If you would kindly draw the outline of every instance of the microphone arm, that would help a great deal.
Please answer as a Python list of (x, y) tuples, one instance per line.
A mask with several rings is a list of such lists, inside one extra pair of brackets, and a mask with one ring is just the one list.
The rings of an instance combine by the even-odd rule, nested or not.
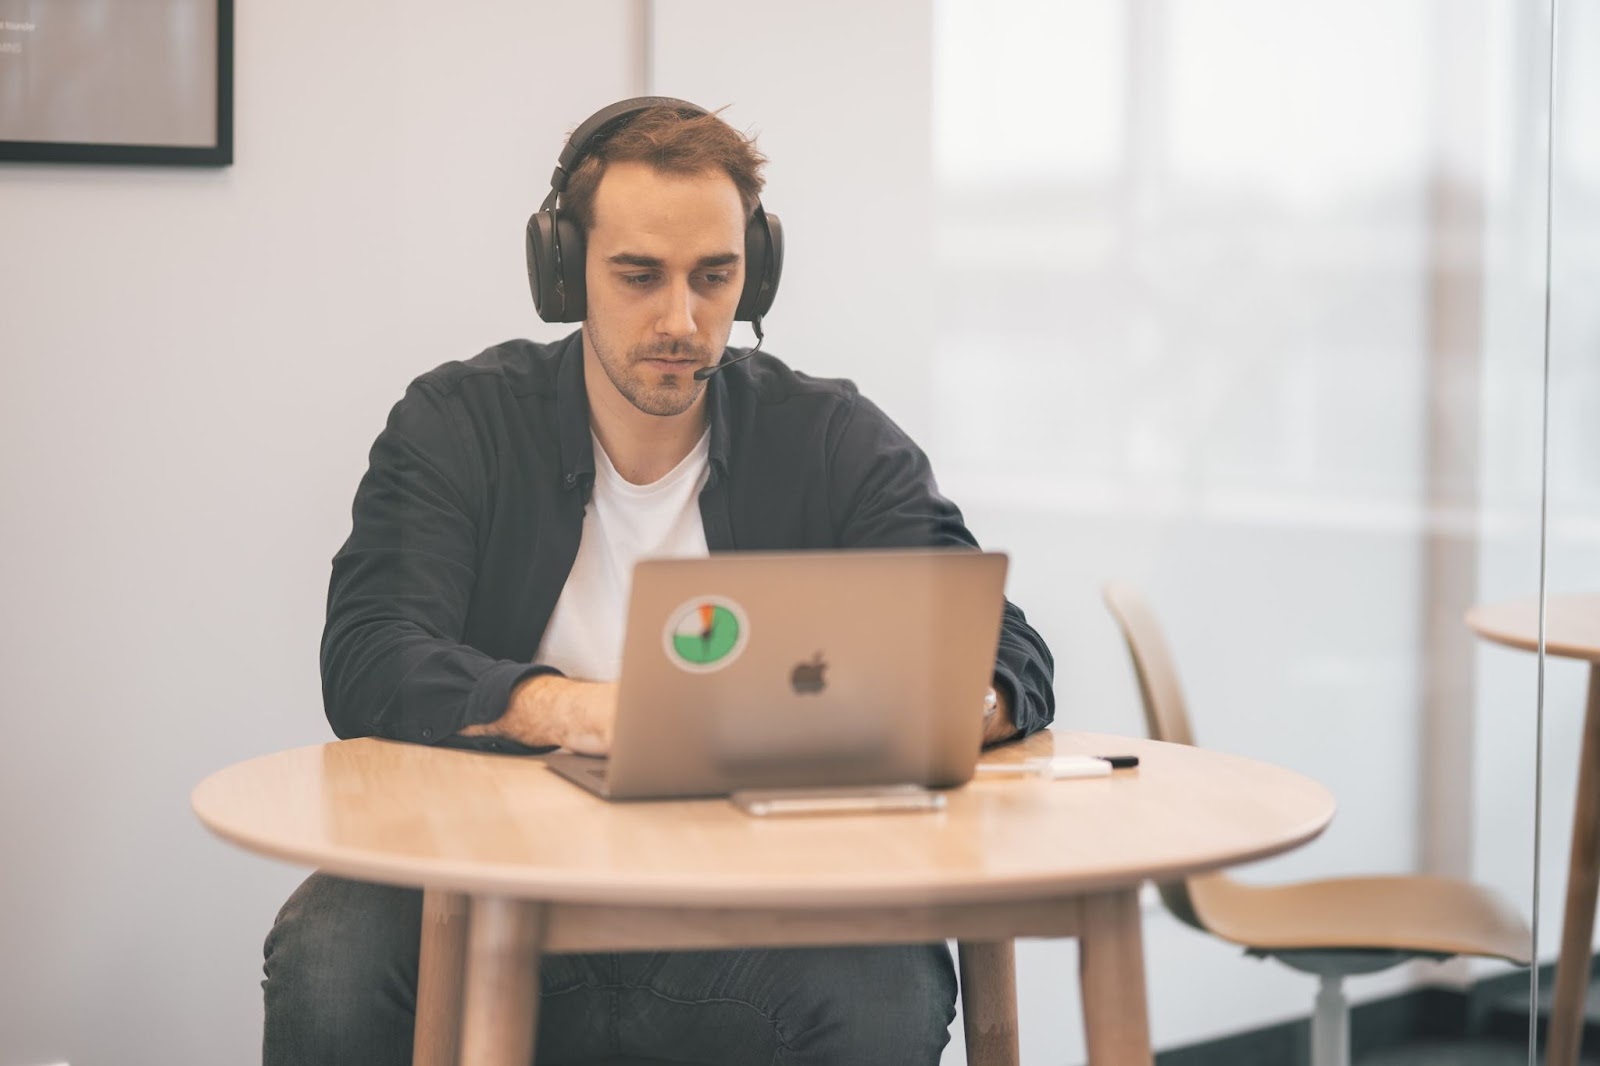
[(725, 359), (714, 365), (696, 370), (692, 376), (696, 381), (704, 381), (725, 368), (739, 362), (749, 358), (759, 351), (764, 340), (764, 335), (760, 317), (752, 319), (752, 326), (757, 338), (756, 345), (733, 359)]

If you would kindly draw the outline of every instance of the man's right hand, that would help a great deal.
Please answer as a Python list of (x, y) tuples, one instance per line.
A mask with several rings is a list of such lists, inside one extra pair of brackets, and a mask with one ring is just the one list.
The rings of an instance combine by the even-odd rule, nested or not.
[(616, 711), (617, 683), (578, 681), (555, 675), (546, 674), (527, 679), (514, 687), (507, 712), (495, 722), (465, 727), (460, 733), (465, 736), (495, 736), (513, 740), (530, 747), (558, 746), (587, 755), (608, 755), (611, 747)]

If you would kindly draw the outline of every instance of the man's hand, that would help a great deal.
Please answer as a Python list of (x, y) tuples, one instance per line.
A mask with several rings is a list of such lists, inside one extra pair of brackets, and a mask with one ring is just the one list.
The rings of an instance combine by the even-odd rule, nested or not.
[(586, 755), (608, 755), (611, 748), (616, 711), (617, 683), (577, 681), (555, 675), (540, 675), (521, 682), (513, 691), (507, 712), (495, 722), (465, 727), (460, 733), (465, 736), (495, 736), (513, 740), (530, 747), (559, 746)]
[(998, 707), (995, 714), (984, 722), (982, 744), (986, 746), (1013, 738), (1018, 733), (1012, 717), (1009, 697), (1004, 686), (996, 685), (995, 690), (998, 700)]
[(563, 701), (565, 713), (557, 713), (564, 726), (559, 744), (569, 750), (588, 755), (604, 756), (609, 754), (612, 745), (616, 715), (618, 686), (615, 682), (582, 682), (566, 681), (566, 690)]

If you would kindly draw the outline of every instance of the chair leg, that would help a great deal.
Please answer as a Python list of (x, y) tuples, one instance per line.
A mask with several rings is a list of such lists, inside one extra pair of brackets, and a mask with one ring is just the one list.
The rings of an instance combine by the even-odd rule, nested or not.
[(1349, 1037), (1349, 1014), (1348, 1003), (1343, 992), (1341, 976), (1321, 975), (1311, 1029), (1312, 1045), (1311, 1066), (1350, 1066)]

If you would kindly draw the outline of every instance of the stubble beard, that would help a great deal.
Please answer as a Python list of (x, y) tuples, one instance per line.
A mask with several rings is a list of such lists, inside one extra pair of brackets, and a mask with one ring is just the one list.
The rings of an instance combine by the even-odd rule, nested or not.
[(646, 375), (654, 376), (655, 372), (645, 370), (639, 363), (650, 358), (690, 356), (703, 364), (710, 362), (705, 349), (686, 342), (671, 341), (650, 345), (639, 345), (619, 357), (590, 320), (583, 323), (586, 335), (607, 378), (622, 396), (643, 413), (661, 417), (677, 416), (689, 410), (705, 389), (705, 383), (694, 379), (692, 369), (668, 375), (658, 383), (653, 383)]

